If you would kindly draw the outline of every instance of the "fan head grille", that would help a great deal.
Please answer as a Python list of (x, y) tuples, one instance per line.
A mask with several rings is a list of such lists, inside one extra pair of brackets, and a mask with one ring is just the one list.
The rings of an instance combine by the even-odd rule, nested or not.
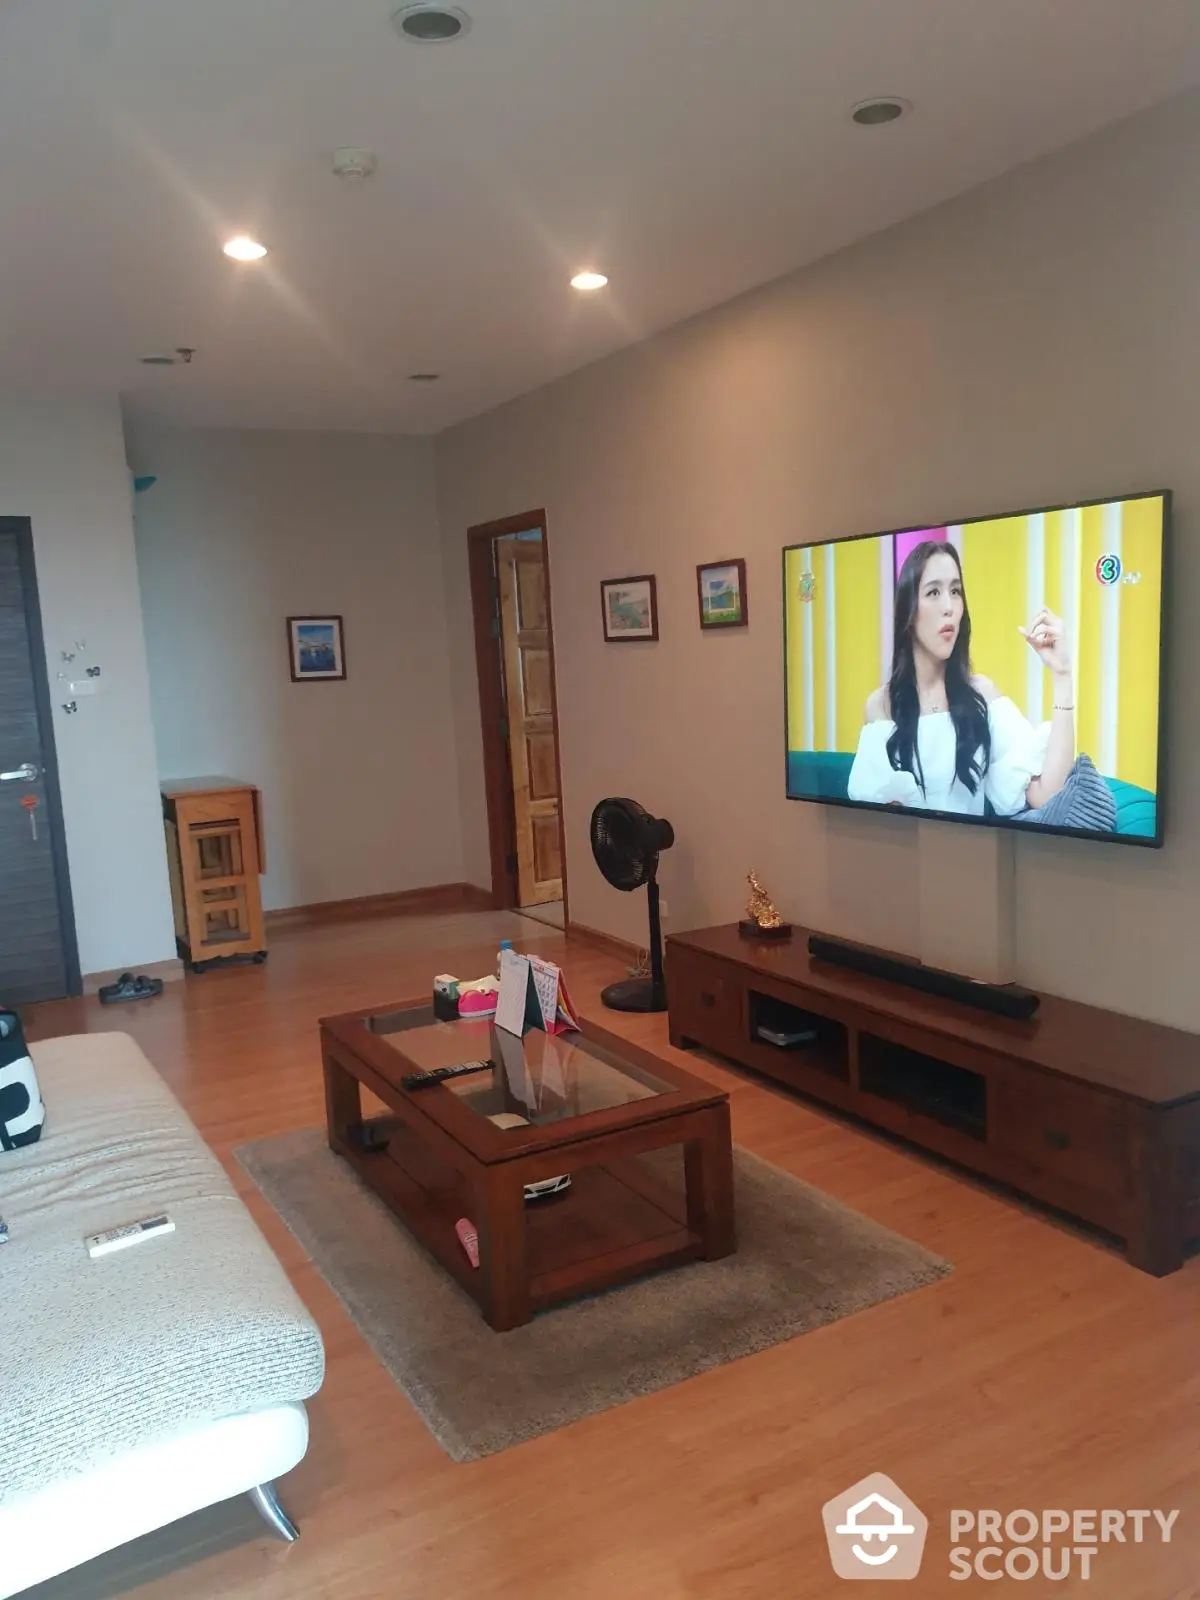
[(612, 797), (600, 801), (592, 813), (590, 829), (593, 854), (599, 868), (609, 883), (622, 891), (632, 891), (652, 881), (656, 875), (659, 853), (673, 844), (674, 834), (670, 822), (652, 816), (637, 802), (627, 798)]

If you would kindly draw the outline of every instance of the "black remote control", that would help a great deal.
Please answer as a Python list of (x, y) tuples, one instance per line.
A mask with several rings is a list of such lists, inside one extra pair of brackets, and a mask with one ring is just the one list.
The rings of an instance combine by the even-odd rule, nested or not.
[(494, 1068), (494, 1063), (491, 1059), (466, 1062), (455, 1065), (423, 1070), (406, 1075), (400, 1081), (405, 1090), (412, 1090), (460, 1076)]

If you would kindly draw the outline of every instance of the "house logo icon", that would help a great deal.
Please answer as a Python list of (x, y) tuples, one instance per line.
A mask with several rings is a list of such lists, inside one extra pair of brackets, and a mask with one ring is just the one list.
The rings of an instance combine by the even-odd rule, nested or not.
[(910, 1580), (919, 1574), (928, 1527), (927, 1518), (891, 1479), (881, 1473), (874, 1473), (826, 1503), (822, 1512), (832, 1565), (837, 1575), (845, 1579)]

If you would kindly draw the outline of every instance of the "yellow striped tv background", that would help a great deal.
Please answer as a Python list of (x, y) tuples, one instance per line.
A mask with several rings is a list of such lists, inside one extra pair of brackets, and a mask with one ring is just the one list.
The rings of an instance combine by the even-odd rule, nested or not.
[(1095, 505), (977, 521), (905, 535), (889, 535), (786, 550), (785, 555), (789, 751), (855, 751), (868, 695), (883, 683), (890, 669), (895, 560), (918, 538), (949, 539), (960, 553), (971, 619), (973, 668), (991, 679), (1036, 725), (1050, 717), (1053, 680), (1019, 632), (1043, 604), (1063, 617), (1075, 669), (1077, 749), (1090, 755), (1101, 773), (1154, 792), (1157, 775), (1164, 498), (1154, 495)]

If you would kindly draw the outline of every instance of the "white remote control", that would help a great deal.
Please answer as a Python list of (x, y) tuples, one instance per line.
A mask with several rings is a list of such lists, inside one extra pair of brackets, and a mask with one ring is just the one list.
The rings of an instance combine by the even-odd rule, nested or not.
[(147, 1239), (175, 1231), (175, 1224), (167, 1215), (162, 1214), (87, 1237), (85, 1242), (89, 1256), (95, 1258), (123, 1249)]

